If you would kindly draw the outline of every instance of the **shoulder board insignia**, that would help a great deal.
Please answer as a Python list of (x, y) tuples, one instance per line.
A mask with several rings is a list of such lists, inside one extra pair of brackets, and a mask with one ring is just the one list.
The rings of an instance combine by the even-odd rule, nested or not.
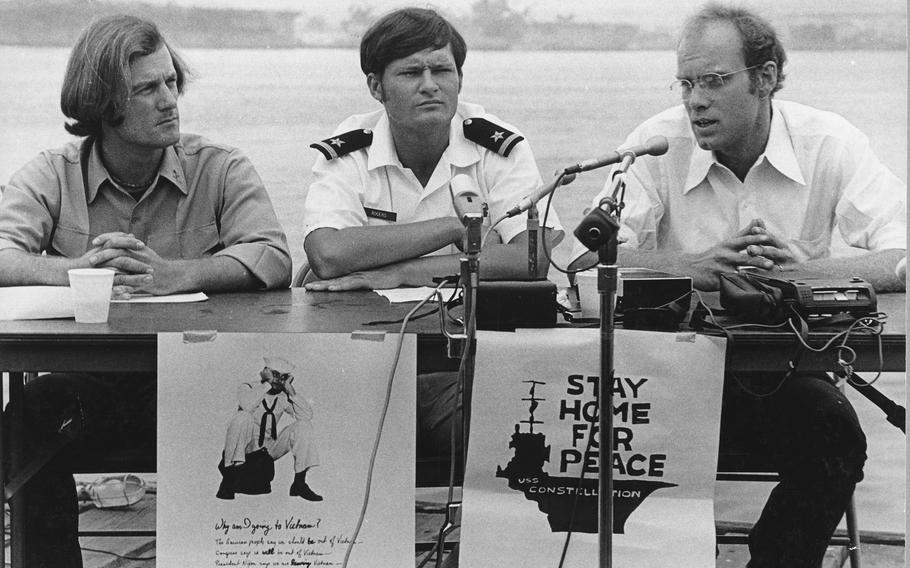
[(371, 130), (365, 129), (357, 129), (310, 144), (310, 147), (315, 149), (322, 153), (327, 160), (331, 160), (361, 149), (368, 147), (372, 142), (373, 134)]
[(483, 118), (475, 118), (466, 119), (463, 124), (464, 134), (466, 138), (478, 144), (498, 153), (504, 157), (508, 157), (513, 147), (525, 138), (521, 135), (513, 132)]

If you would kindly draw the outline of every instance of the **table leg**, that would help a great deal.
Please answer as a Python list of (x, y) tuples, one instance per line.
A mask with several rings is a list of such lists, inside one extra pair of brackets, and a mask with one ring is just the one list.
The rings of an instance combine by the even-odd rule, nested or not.
[[(8, 438), (9, 442), (10, 470), (15, 471), (23, 462), (23, 450), (21, 437), (23, 420), (21, 403), (24, 399), (24, 385), (25, 373), (17, 372), (10, 372), (9, 377), (9, 401), (19, 403), (10, 405), (10, 413), (8, 425), (10, 430)], [(15, 568), (25, 566), (25, 559), (24, 548), (27, 544), (25, 540), (25, 528), (23, 522), (16, 522), (24, 517), (25, 506), (25, 494), (20, 492), (10, 500), (10, 526), (11, 566)]]
[[(5, 528), (6, 518), (6, 504), (5, 492), (6, 474), (3, 457), (6, 449), (3, 443), (3, 433), (2, 416), (0, 416), (0, 509), (3, 515), (4, 530), (0, 531), (0, 566), (6, 566), (6, 532)], [(4, 373), (0, 373), (0, 411), (2, 411), (4, 406), (4, 401), (2, 391), (2, 381), (5, 376), (9, 377), (9, 375)]]

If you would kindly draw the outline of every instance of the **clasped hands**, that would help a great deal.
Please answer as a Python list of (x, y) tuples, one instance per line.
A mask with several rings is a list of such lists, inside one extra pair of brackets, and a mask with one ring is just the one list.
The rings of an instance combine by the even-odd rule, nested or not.
[(153, 250), (132, 234), (117, 232), (103, 233), (92, 240), (92, 247), (79, 259), (94, 268), (110, 268), (115, 270), (115, 276), (112, 297), (116, 299), (127, 299), (134, 293), (146, 293), (159, 295), (170, 294), (175, 290), (170, 289), (176, 278), (167, 278), (169, 262), (163, 259)]
[(691, 262), (695, 275), (694, 287), (701, 289), (715, 290), (719, 287), (718, 274), (725, 272), (732, 272), (743, 266), (750, 266), (768, 270), (783, 270), (786, 265), (793, 262), (793, 256), (785, 242), (768, 231), (762, 219), (753, 219), (745, 228), (715, 246), (695, 255)]

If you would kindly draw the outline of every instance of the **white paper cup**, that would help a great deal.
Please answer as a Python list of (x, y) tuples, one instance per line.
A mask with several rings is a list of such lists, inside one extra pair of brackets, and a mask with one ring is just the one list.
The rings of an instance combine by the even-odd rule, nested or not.
[(597, 269), (593, 269), (581, 272), (575, 274), (575, 280), (581, 313), (582, 318), (600, 318), (600, 298), (597, 288)]
[(74, 309), (75, 321), (79, 323), (102, 323), (108, 321), (110, 302), (114, 277), (114, 272), (108, 269), (88, 268), (68, 270), (69, 279)]

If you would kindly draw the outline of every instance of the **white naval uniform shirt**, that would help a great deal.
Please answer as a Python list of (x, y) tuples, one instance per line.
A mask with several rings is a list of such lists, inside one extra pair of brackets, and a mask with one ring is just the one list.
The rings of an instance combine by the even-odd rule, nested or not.
[[(637, 127), (623, 145), (638, 145), (654, 135), (667, 136), (670, 150), (663, 156), (638, 158), (628, 172), (620, 237), (628, 240), (621, 246), (651, 250), (674, 250), (698, 253), (737, 233), (753, 219), (762, 217), (769, 231), (785, 241), (798, 262), (830, 256), (833, 231), (837, 229), (847, 245), (871, 251), (906, 248), (906, 184), (883, 166), (874, 154), (865, 135), (839, 115), (791, 102), (774, 100), (772, 104), (771, 130), (766, 148), (742, 181), (716, 160), (713, 152), (701, 149), (696, 142), (683, 105), (666, 110)], [(573, 261), (587, 250), (576, 239), (571, 257)], [(609, 185), (593, 201), (594, 207), (609, 189)]]
[[(506, 158), (465, 138), (463, 131), (463, 121), (468, 118), (482, 117), (515, 132), (513, 127), (486, 113), (481, 106), (460, 102), (451, 123), (449, 144), (424, 188), (411, 170), (403, 167), (396, 153), (387, 116), (384, 110), (353, 116), (341, 123), (334, 133), (339, 134), (357, 129), (371, 129), (374, 137), (370, 146), (332, 160), (318, 156), (312, 170), (316, 177), (306, 196), (304, 215), (305, 228), (304, 237), (316, 229), (326, 227), (340, 229), (349, 227), (418, 222), (446, 216), (455, 216), (449, 185), (454, 175), (465, 174), (475, 181), (482, 200), (489, 206), (489, 214), (485, 220), (485, 230), (497, 219), (542, 183), (533, 154), (526, 140), (518, 143)], [(520, 215), (502, 221), (496, 228), (503, 242), (507, 243), (526, 229), (526, 216)], [(364, 207), (395, 214), (396, 221), (379, 219), (366, 214)], [(547, 224), (550, 228), (562, 230), (555, 212), (551, 207)], [(458, 252), (454, 244), (432, 254), (453, 254)], [(546, 199), (537, 204), (542, 222)]]

